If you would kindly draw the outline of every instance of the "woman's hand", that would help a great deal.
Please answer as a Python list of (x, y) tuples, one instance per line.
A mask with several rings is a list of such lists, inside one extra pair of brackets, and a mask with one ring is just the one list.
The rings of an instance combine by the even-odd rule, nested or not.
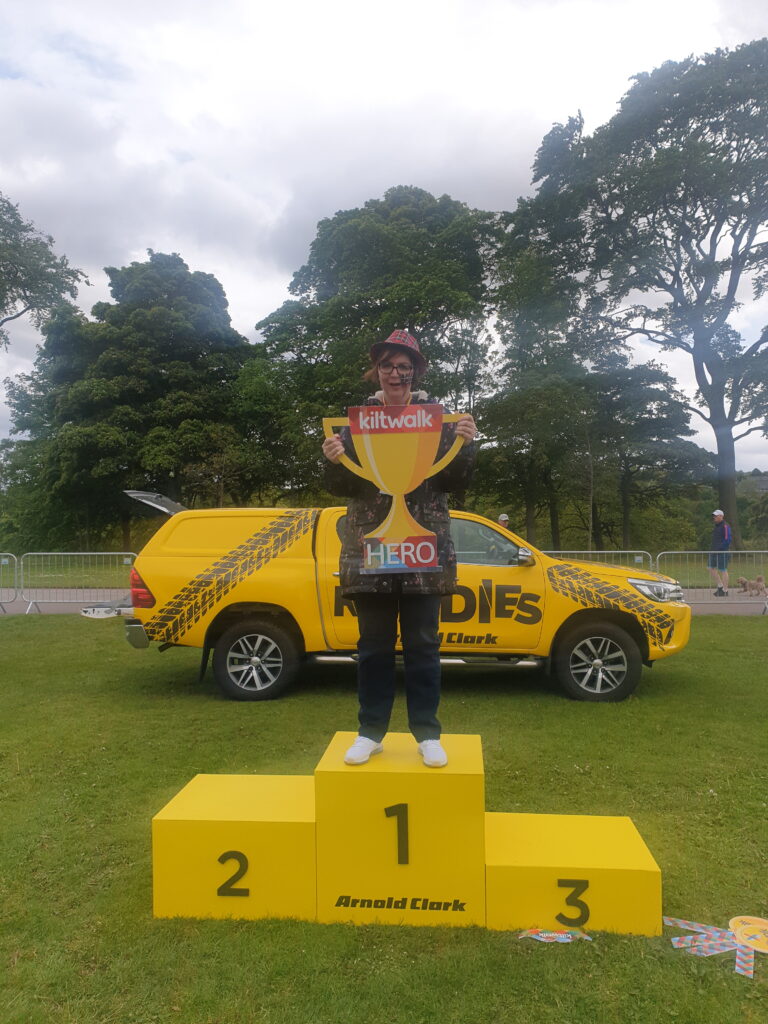
[(335, 434), (333, 437), (327, 438), (323, 441), (322, 450), (326, 459), (332, 463), (338, 463), (341, 457), (344, 453), (344, 445), (340, 438)]
[(477, 427), (472, 416), (468, 414), (464, 414), (456, 423), (456, 434), (463, 439), (463, 445), (465, 446), (472, 442), (478, 433)]

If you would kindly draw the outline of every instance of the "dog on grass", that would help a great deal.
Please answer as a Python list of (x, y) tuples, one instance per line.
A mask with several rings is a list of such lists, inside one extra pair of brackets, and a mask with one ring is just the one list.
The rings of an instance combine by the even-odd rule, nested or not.
[(745, 593), (750, 596), (762, 596), (764, 597), (768, 595), (768, 590), (766, 589), (765, 580), (762, 575), (758, 575), (754, 580), (749, 580), (744, 577), (739, 577), (737, 583), (740, 588), (740, 592)]

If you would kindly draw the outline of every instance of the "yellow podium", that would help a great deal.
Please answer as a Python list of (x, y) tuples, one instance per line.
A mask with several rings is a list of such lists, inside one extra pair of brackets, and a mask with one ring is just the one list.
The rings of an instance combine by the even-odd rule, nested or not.
[(662, 934), (661, 872), (629, 817), (499, 813), (487, 813), (486, 818), (486, 868), (487, 928), (503, 930), (537, 928), (556, 930), (576, 928), (646, 935)]
[(479, 925), (494, 929), (582, 929), (649, 935), (662, 933), (661, 872), (629, 817), (487, 813), (484, 806), (484, 769), (479, 735), (443, 735), (450, 762), (442, 769), (425, 768), (410, 734), (388, 733), (383, 752), (361, 766), (345, 766), (343, 756), (355, 733), (336, 733), (312, 776), (197, 775), (155, 816), (152, 823), (154, 910), (155, 917), (259, 918), (272, 917), (337, 922), (458, 926)]
[(355, 733), (337, 733), (315, 770), (317, 838), (318, 920), (325, 922), (339, 921), (404, 923), (414, 925), (485, 925), (484, 778), (480, 736), (446, 735), (443, 739), (450, 761), (444, 769), (425, 768), (411, 734), (387, 734), (384, 753), (373, 757), (365, 766), (345, 766), (344, 753), (354, 739)]
[(267, 776), (197, 775), (154, 817), (152, 826), (154, 917), (245, 918), (286, 917), (314, 920), (316, 916), (314, 788), (312, 776)]

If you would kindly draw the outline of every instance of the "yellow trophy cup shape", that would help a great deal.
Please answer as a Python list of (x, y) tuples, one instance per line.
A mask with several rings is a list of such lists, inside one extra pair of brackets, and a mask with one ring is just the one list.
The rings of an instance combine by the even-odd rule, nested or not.
[(353, 473), (375, 484), (383, 494), (392, 496), (393, 500), (389, 514), (379, 526), (367, 535), (363, 572), (406, 572), (438, 569), (435, 535), (416, 521), (408, 509), (405, 498), (427, 478), (436, 474), (451, 462), (463, 445), (462, 437), (457, 437), (448, 451), (436, 462), (444, 422), (458, 422), (462, 414), (446, 414), (440, 405), (413, 405), (409, 406), (366, 406), (349, 408), (347, 417), (323, 418), (325, 437), (332, 437), (336, 428), (348, 427), (359, 465), (343, 453), (339, 461)]

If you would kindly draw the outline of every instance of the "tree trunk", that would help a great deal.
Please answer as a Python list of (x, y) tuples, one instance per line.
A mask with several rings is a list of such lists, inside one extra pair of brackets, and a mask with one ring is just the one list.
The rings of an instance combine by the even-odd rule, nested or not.
[(551, 549), (560, 551), (561, 547), (559, 517), (559, 502), (557, 493), (550, 475), (548, 472), (545, 476), (545, 481), (549, 513), (551, 537)]
[(534, 468), (529, 465), (527, 471), (525, 480), (523, 484), (523, 493), (525, 509), (525, 538), (531, 543), (536, 545), (536, 519), (537, 497), (538, 490), (536, 484)]
[(619, 486), (622, 514), (622, 548), (629, 551), (631, 547), (630, 526), (631, 494), (631, 474), (627, 468), (623, 468), (621, 473)]
[(535, 498), (526, 494), (525, 500), (526, 522), (526, 539), (532, 544), (536, 545), (536, 503)]
[(598, 506), (593, 499), (591, 509), (591, 515), (592, 535), (595, 549), (598, 551), (604, 550), (604, 543), (602, 531), (602, 526)]
[(131, 545), (131, 517), (129, 512), (125, 510), (121, 510), (120, 516), (122, 539), (122, 548), (124, 552), (128, 552), (132, 550)]
[[(717, 455), (718, 477), (718, 501), (732, 532), (732, 547), (739, 549), (743, 548), (736, 498), (735, 442), (733, 436), (733, 426), (726, 412), (728, 381), (721, 364), (707, 367), (706, 358), (707, 347), (711, 342), (711, 332), (694, 329), (694, 367), (696, 379), (709, 411), (709, 422), (715, 435)], [(738, 411), (738, 406), (731, 404), (732, 411)]]
[(588, 542), (588, 551), (592, 550), (594, 527), (594, 513), (595, 509), (594, 494), (594, 465), (589, 432), (585, 430), (586, 447), (588, 459), (588, 496), (589, 522), (587, 534)]
[(717, 448), (718, 472), (718, 499), (721, 507), (725, 514), (725, 519), (732, 529), (732, 547), (739, 549), (743, 548), (736, 498), (736, 482), (735, 449), (732, 426), (726, 420), (716, 424), (713, 420), (712, 426), (715, 433)]
[(179, 502), (181, 501), (180, 489), (179, 482), (172, 470), (165, 475), (160, 483), (162, 489), (161, 493), (172, 500)]

